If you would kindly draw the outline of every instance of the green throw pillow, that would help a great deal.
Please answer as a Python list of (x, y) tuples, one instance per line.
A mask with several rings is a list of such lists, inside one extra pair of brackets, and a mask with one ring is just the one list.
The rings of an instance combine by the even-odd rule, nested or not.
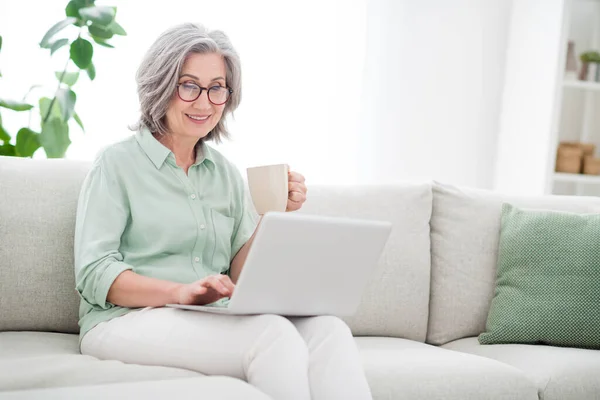
[(520, 209), (509, 204), (504, 204), (502, 210), (497, 276), (495, 293), (488, 316), (485, 332), (479, 335), (479, 343), (484, 344), (523, 343), (600, 349), (600, 214), (578, 214), (563, 212)]

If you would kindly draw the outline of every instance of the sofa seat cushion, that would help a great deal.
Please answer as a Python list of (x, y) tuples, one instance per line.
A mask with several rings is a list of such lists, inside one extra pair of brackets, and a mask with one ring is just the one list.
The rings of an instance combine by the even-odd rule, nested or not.
[(122, 382), (157, 380), (192, 377), (198, 377), (203, 375), (192, 371), (167, 367), (143, 366), (123, 363), (119, 361), (103, 361), (90, 356), (81, 355), (78, 349), (78, 335), (36, 332), (0, 332), (0, 387), (0, 391), (87, 385)]
[(443, 348), (486, 357), (508, 364), (521, 370), (537, 387), (542, 400), (600, 400), (600, 350), (594, 350), (538, 345), (512, 344), (480, 345), (476, 337), (472, 337), (455, 341), (442, 346)]
[(37, 399), (54, 400), (77, 399), (95, 400), (116, 399), (141, 399), (145, 400), (175, 398), (180, 400), (189, 399), (234, 400), (242, 399), (247, 400), (269, 400), (268, 396), (252, 386), (240, 380), (228, 377), (209, 377), (176, 379), (147, 382), (134, 382), (114, 384), (57, 388), (22, 391), (0, 392), (0, 400), (16, 400)]
[(376, 337), (358, 337), (356, 341), (360, 350), (368, 381), (371, 388), (374, 400), (394, 399), (429, 400), (433, 399), (456, 400), (478, 400), (482, 399), (493, 400), (539, 400), (536, 386), (518, 369), (491, 359), (454, 351), (405, 339)]

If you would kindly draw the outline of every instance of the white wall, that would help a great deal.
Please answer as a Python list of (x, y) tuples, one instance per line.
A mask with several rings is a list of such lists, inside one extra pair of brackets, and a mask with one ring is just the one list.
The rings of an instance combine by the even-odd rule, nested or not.
[[(168, 7), (147, 4), (141, 17), (138, 2), (98, 1), (119, 6), (117, 18), (130, 34), (115, 41), (116, 49), (99, 49), (96, 81), (90, 84), (85, 77), (77, 84), (78, 110), (88, 129), (82, 135), (74, 125), (68, 158), (91, 159), (100, 148), (131, 134), (126, 126), (134, 122), (138, 111), (134, 74), (143, 53), (160, 32), (174, 23), (193, 20), (227, 31), (242, 57), (244, 76), (244, 99), (230, 126), (235, 140), (218, 147), (241, 169), (255, 164), (286, 162), (306, 175), (309, 183), (366, 183), (434, 179), (455, 184), (489, 188), (493, 186), (499, 116), (511, 0), (310, 0), (299, 2), (228, 0), (213, 1), (171, 0)], [(24, 93), (30, 83), (54, 83), (50, 61), (60, 70), (67, 53), (57, 53), (54, 62), (36, 45), (51, 23), (62, 18), (63, 2), (38, 0), (33, 2), (1, 2), (0, 25), (5, 42), (0, 58), (4, 78), (0, 80), (0, 95)], [(15, 130), (27, 121), (24, 114), (18, 118), (3, 111), (4, 121)], [(281, 89), (276, 101), (264, 101), (264, 86), (272, 85)], [(20, 22), (26, 14), (31, 21), (25, 31)]]
[(547, 192), (549, 172), (553, 167), (556, 132), (553, 132), (559, 110), (557, 101), (564, 73), (566, 43), (562, 39), (567, 26), (565, 14), (569, 0), (520, 0), (514, 2), (511, 19), (511, 25), (507, 57), (507, 65), (500, 123), (500, 131), (498, 145), (495, 188), (500, 192), (530, 195), (540, 195)]
[(366, 181), (388, 181), (433, 179), (458, 184), (486, 188), (492, 187), (497, 134), (497, 126), (504, 73), (505, 54), (511, 1), (505, 0), (373, 0), (368, 3), (367, 40), (367, 63), (365, 73), (365, 100), (363, 107), (366, 117), (361, 140), (361, 164), (365, 167), (360, 177)]
[[(98, 49), (94, 59), (98, 76), (92, 84), (83, 76), (74, 88), (79, 97), (76, 107), (88, 130), (84, 135), (73, 125), (71, 138), (73, 142), (67, 153), (68, 158), (89, 160), (104, 146), (131, 135), (127, 126), (135, 122), (138, 112), (135, 73), (143, 54), (159, 34), (171, 25), (182, 22), (200, 22), (211, 28), (225, 30), (240, 54), (243, 66), (243, 101), (230, 124), (233, 140), (217, 147), (241, 169), (252, 165), (286, 162), (294, 169), (304, 173), (310, 183), (334, 182), (350, 183), (356, 180), (355, 165), (357, 146), (358, 95), (364, 58), (365, 0), (306, 0), (299, 2), (284, 2), (276, 0), (170, 0), (166, 2), (144, 2), (109, 0), (99, 0), (95, 3), (118, 6), (117, 20), (128, 32), (128, 36), (114, 40), (115, 49)], [(1, 1), (0, 6), (0, 34), (5, 39), (0, 54), (0, 66), (4, 77), (0, 79), (0, 96), (19, 97), (34, 83), (48, 84), (47, 94), (55, 90), (54, 70), (61, 70), (68, 55), (67, 48), (58, 51), (53, 59), (36, 45), (50, 26), (64, 17), (65, 0), (36, 0), (32, 1)], [(3, 120), (13, 133), (27, 123), (27, 113), (17, 114), (2, 110)], [(44, 156), (40, 150), (35, 156)], [(27, 17), (27, 26), (22, 22)]]

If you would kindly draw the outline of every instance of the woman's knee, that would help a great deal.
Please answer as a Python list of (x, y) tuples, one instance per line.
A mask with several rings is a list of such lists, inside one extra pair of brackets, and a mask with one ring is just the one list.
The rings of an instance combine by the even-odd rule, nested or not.
[(265, 327), (265, 331), (269, 331), (269, 336), (276, 338), (280, 341), (284, 341), (288, 345), (298, 347), (305, 349), (306, 347), (305, 343), (295, 326), (286, 318), (278, 315), (261, 315), (260, 318)]
[(277, 358), (291, 358), (298, 362), (307, 362), (308, 358), (308, 349), (304, 340), (294, 325), (287, 319), (283, 317), (275, 315), (261, 315), (254, 317), (253, 324), (259, 324), (258, 334), (255, 344), (249, 354), (250, 358), (254, 358), (262, 352), (272, 352), (272, 354), (277, 354)]
[(338, 317), (330, 316), (316, 316), (318, 317), (300, 318), (293, 320), (296, 327), (307, 343), (313, 343), (313, 340), (321, 340), (326, 337), (331, 339), (347, 341), (348, 340), (352, 340), (352, 332), (346, 323)]
[(342, 334), (350, 334), (351, 336), (351, 331), (349, 327), (343, 320), (338, 317), (332, 316), (319, 316), (314, 318), (315, 322), (320, 328), (330, 332), (338, 332)]
[(267, 314), (256, 316), (256, 319), (263, 328), (263, 332), (268, 332), (269, 336), (273, 336), (290, 342), (296, 342), (299, 344), (303, 344), (302, 338), (295, 326), (286, 318), (278, 315)]

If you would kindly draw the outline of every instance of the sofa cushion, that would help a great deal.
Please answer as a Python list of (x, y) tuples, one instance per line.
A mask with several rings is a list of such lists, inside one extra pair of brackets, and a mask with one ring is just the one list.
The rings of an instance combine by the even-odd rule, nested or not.
[(600, 350), (594, 350), (547, 346), (543, 345), (507, 344), (489, 345), (480, 345), (476, 337), (462, 339), (446, 344), (443, 348), (485, 357), (505, 363), (521, 370), (537, 387), (540, 399), (547, 400), (599, 400), (600, 394)]
[(67, 386), (75, 386), (122, 382), (140, 381), (203, 376), (197, 372), (181, 369), (166, 367), (144, 366), (123, 363), (119, 361), (107, 361), (99, 360), (93, 357), (80, 354), (78, 348), (78, 335), (53, 333), (33, 332), (0, 332), (0, 391), (18, 390)]
[(116, 399), (142, 399), (147, 400), (171, 398), (180, 400), (189, 399), (236, 400), (242, 399), (247, 400), (270, 400), (268, 396), (249, 384), (237, 379), (219, 376), (220, 377), (208, 377), (162, 380), (151, 382), (142, 382), (58, 388), (8, 392), (0, 393), (0, 400), (14, 400), (37, 399), (54, 400), (77, 399), (95, 400)]
[(374, 400), (410, 399), (415, 400), (443, 399), (448, 400), (498, 400), (538, 400), (536, 386), (516, 368), (490, 359), (452, 351), (421, 343), (397, 338), (360, 337), (356, 338), (369, 384), (371, 388)]
[(495, 287), (501, 211), (503, 202), (508, 202), (518, 207), (584, 213), (600, 212), (600, 198), (568, 196), (550, 196), (526, 197), (506, 196), (490, 191), (454, 187), (435, 182), (433, 186), (433, 208), (431, 220), (431, 284), (430, 315), (426, 342), (434, 344), (443, 344), (457, 339), (479, 335), (484, 330)]
[(600, 239), (600, 214), (581, 214), (553, 211), (525, 210), (507, 203), (503, 205), (495, 294), (491, 304), (485, 331), (479, 337), (480, 344), (503, 344), (507, 343), (540, 344), (600, 349)]
[(411, 185), (367, 186), (310, 186), (306, 203), (300, 211), (304, 213), (391, 221), (393, 225), (392, 231), (378, 265), (363, 294), (362, 301), (355, 315), (345, 319), (355, 335), (368, 335), (402, 337), (424, 342), (427, 325), (429, 295), (430, 255), (429, 222), (431, 211), (431, 186), (427, 184)]
[(0, 331), (11, 330), (26, 330), (51, 331), (71, 333), (78, 332), (78, 319), (79, 297), (75, 290), (73, 256), (73, 241), (77, 201), (81, 184), (88, 170), (88, 163), (56, 159), (35, 160), (10, 157), (0, 157), (0, 233), (0, 280), (3, 284), (0, 293)]

